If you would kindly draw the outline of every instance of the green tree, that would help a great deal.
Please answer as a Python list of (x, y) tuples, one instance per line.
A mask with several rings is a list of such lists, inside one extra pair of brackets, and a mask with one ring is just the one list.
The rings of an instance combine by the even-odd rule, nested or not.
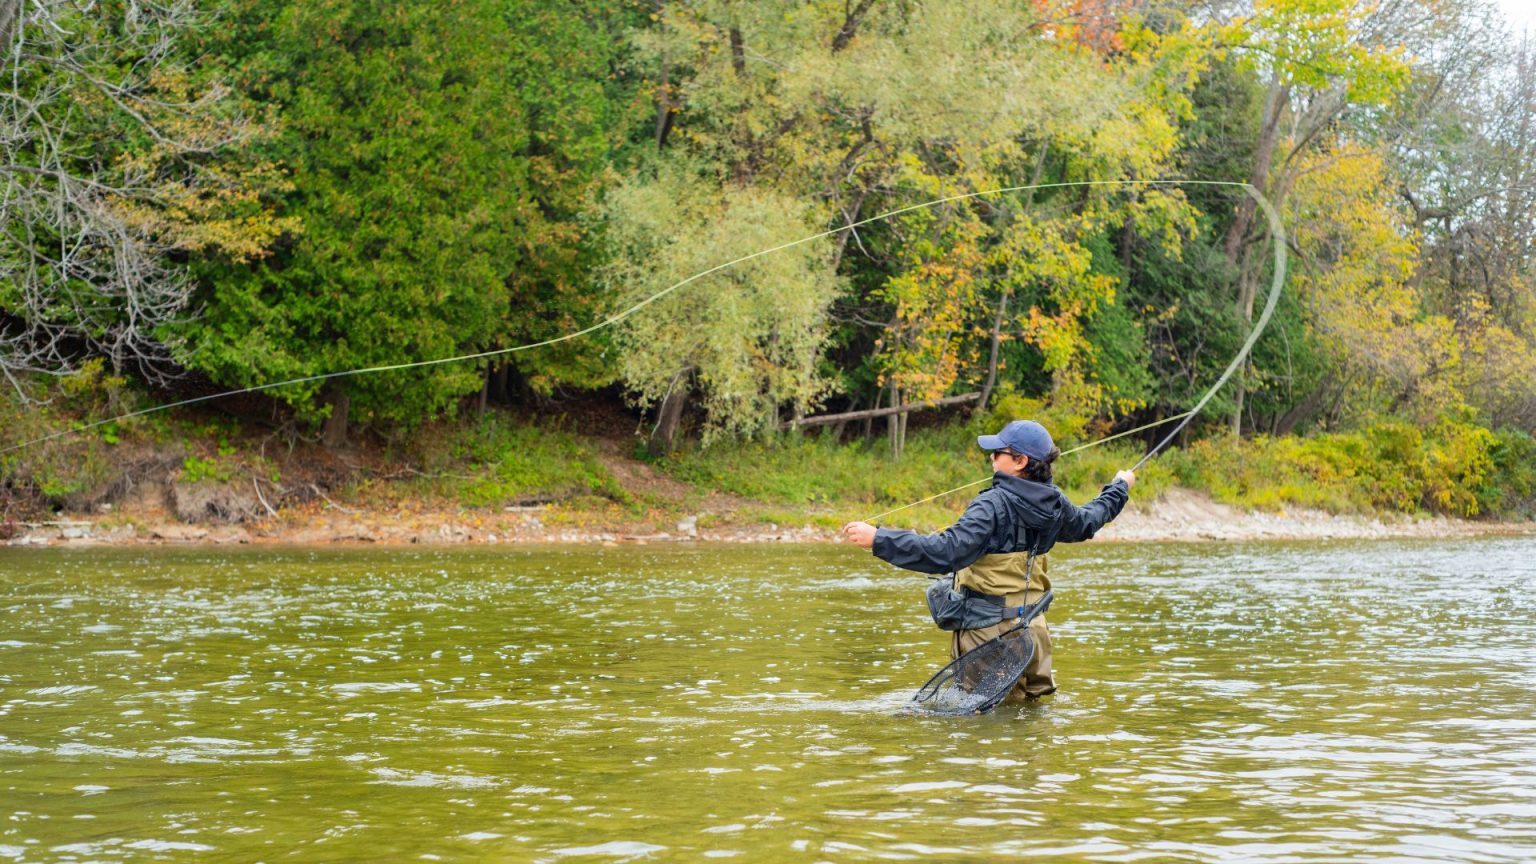
[[(246, 386), (365, 367), (421, 361), (512, 346), (564, 333), (590, 321), (596, 304), (580, 278), (588, 264), (579, 216), (584, 197), (611, 149), (608, 61), (613, 51), (602, 19), (554, 2), (515, 4), (477, 0), (405, 5), (364, 0), (274, 4), (233, 0), (222, 8), (228, 26), (209, 47), (239, 64), (246, 92), (278, 113), (283, 131), (270, 152), (291, 170), (294, 186), (283, 211), (300, 222), (278, 255), (250, 266), (215, 262), (202, 271), (206, 311), (191, 332), (190, 362), (224, 383)], [(325, 440), (344, 441), (349, 419), (410, 422), (454, 409), (458, 398), (485, 386), (483, 368), (454, 364), (294, 386), (279, 393), (306, 419), (326, 418)], [(521, 377), (544, 389), (559, 381), (602, 382), (601, 343), (588, 342), (517, 356)]]
[[(626, 35), (638, 27), (646, 7), (626, 0), (589, 0), (578, 5), (558, 0), (518, 0), (507, 12), (511, 43), (501, 67), (519, 98), (502, 110), (521, 110), (526, 139), (518, 156), (526, 162), (526, 181), (531, 205), (520, 215), (522, 228), (514, 243), (520, 260), (506, 276), (510, 295), (503, 323), (488, 347), (506, 348), (550, 339), (592, 325), (607, 299), (593, 290), (593, 273), (601, 259), (601, 222), (589, 218), (595, 193), (613, 180), (613, 170), (630, 162), (643, 135), (644, 106), (636, 80), (625, 71)], [(506, 362), (531, 389), (545, 394), (558, 385), (586, 387), (610, 383), (616, 375), (606, 356), (610, 334), (601, 331), (589, 337), (507, 357)]]
[[(826, 307), (837, 291), (829, 242), (805, 243), (725, 269), (664, 296), (622, 322), (617, 337), (622, 375), (642, 406), (660, 406), (652, 448), (663, 453), (674, 445), (686, 393), (697, 389), (702, 397), (707, 419), (706, 440), (723, 433), (745, 436), (775, 427), (782, 404), (803, 411), (826, 389), (816, 362), (824, 336)], [(605, 210), (613, 254), (603, 273), (620, 306), (629, 307), (687, 278), (741, 257), (796, 241), (815, 233), (809, 208), (772, 190), (750, 187), (718, 189), (685, 160), (667, 158), (610, 193)]]

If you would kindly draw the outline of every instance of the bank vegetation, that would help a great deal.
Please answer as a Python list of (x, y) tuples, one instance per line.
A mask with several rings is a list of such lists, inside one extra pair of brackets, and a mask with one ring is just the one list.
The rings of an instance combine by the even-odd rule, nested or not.
[[(1251, 331), (1278, 241), (1290, 252), (1280, 308), (1239, 376), (1144, 474), (1144, 493), (1182, 485), (1243, 506), (1524, 518), (1536, 500), (1536, 52), (1482, 0), (908, 0), (811, 0), (799, 3), (482, 0), (390, 5), (356, 0), (160, 0), (94, 3), (0, 0), (0, 374), (0, 521), (107, 507), (158, 488), (185, 519), (255, 520), (315, 502), (357, 508), (426, 497), (476, 509), (581, 501), (635, 511), (688, 509), (709, 494), (756, 502), (754, 512), (865, 516), (977, 479), (973, 434), (1015, 417), (1042, 418), (1067, 450), (1181, 415), (1208, 389)], [(1064, 458), (1063, 483), (1084, 493), (1157, 441), (1166, 424)], [(1188, 181), (1250, 183), (1280, 210), (1286, 236), (1277, 238), (1241, 188)], [(243, 388), (260, 390), (122, 420), (122, 415)], [(472, 355), (474, 360), (327, 376)]]

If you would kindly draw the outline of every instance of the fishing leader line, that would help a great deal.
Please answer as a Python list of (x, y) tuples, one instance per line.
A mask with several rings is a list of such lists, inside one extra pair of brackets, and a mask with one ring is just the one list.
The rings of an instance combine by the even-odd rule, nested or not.
[[(1279, 230), (1278, 216), (1263, 195), (1249, 184), (1233, 181), (1171, 180), (1110, 180), (1061, 182), (1004, 187), (951, 196), (896, 209), (746, 255), (699, 272), (649, 295), (633, 305), (583, 329), (548, 339), (513, 347), (429, 360), (376, 366), (303, 377), (242, 388), (188, 399), (126, 413), (87, 424), (81, 424), (44, 436), (0, 449), (2, 454), (133, 418), (233, 396), (344, 377), (418, 368), (506, 355), (570, 341), (614, 325), (677, 290), (704, 277), (754, 259), (909, 212), (979, 197), (1050, 188), (1122, 186), (1222, 186), (1243, 188), (1257, 200), (1269, 218), (1272, 228)], [(1224, 383), (1251, 347), (1262, 327), (1261, 323), (1217, 385)], [(1278, 293), (1274, 289), (1261, 321), (1266, 323)], [(1278, 233), (1277, 261), (1283, 264), (1284, 234)], [(1200, 403), (1196, 411), (1215, 393), (1214, 387)]]

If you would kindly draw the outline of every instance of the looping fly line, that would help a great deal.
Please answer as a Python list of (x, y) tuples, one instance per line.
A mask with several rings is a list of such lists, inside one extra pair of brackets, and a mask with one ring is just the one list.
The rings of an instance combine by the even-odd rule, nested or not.
[[(1274, 234), (1276, 251), (1276, 271), (1275, 284), (1263, 315), (1232, 364), (1217, 383), (1188, 415), (1184, 415), (1185, 422), (1203, 407), (1247, 355), (1273, 310), (1284, 268), (1284, 237), (1277, 214), (1264, 196), (1248, 184), (1232, 181), (1168, 180), (1102, 180), (1047, 183), (1006, 187), (951, 196), (896, 209), (746, 255), (699, 272), (649, 295), (633, 305), (585, 328), (548, 339), (513, 347), (436, 359), (362, 368), (267, 383), (188, 399), (131, 412), (67, 429), (1, 449), (2, 454), (133, 418), (233, 396), (351, 376), (397, 371), (496, 357), (567, 342), (617, 324), (673, 292), (704, 277), (748, 261), (913, 211), (980, 197), (1051, 188), (1122, 186), (1222, 186), (1242, 188), (1255, 198), (1268, 216)], [(1172, 439), (1172, 435), (1150, 453), (1149, 457)]]
[[(1260, 317), (1254, 324), (1240, 349), (1217, 380), (1190, 411), (1075, 448), (1061, 455), (1067, 455), (1121, 437), (1178, 420), (1182, 420), (1173, 430), (1143, 456), (1130, 470), (1136, 471), (1171, 442), (1227, 382), (1246, 360), (1258, 339), (1268, 324), (1278, 301), (1284, 280), (1287, 263), (1287, 241), (1279, 215), (1270, 202), (1254, 187), (1248, 184), (1217, 181), (1183, 181), (1193, 185), (1220, 185), (1241, 187), (1254, 199), (1263, 211), (1270, 225), (1274, 259), (1273, 275), (1269, 294)], [(986, 477), (936, 495), (889, 510), (864, 520), (871, 523), (895, 513), (989, 481), (992, 477)]]

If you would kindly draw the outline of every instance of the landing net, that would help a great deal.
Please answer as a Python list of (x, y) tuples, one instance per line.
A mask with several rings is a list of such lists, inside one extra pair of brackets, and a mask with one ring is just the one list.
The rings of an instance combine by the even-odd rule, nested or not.
[(964, 715), (984, 713), (993, 709), (1005, 699), (1023, 675), (1035, 653), (1035, 643), (1026, 625), (1022, 623), (958, 657), (938, 672), (916, 692), (912, 700), (912, 708), (923, 713), (947, 715)]

